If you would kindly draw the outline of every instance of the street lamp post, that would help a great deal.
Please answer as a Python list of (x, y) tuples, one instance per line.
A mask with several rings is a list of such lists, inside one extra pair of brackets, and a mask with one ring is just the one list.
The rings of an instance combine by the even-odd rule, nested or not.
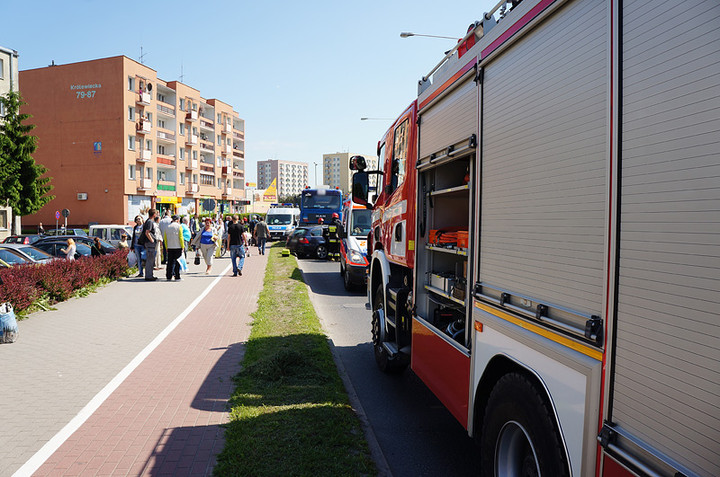
[(317, 169), (318, 163), (316, 162), (314, 162), (314, 167), (315, 185), (316, 189), (318, 186), (317, 173)]
[(401, 32), (400, 35), (401, 38), (406, 38), (414, 36), (426, 37), (437, 38), (453, 40), (457, 41), (459, 39), (455, 37), (446, 36), (442, 36), (425, 34), (419, 34), (411, 32)]

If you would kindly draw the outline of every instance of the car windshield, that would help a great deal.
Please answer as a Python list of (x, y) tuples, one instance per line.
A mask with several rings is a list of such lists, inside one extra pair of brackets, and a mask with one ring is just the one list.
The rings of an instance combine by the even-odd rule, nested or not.
[(292, 216), (289, 214), (273, 214), (267, 216), (267, 223), (270, 225), (286, 225), (291, 224), (292, 220)]
[(52, 259), (52, 256), (44, 251), (32, 246), (27, 246), (25, 247), (21, 247), (19, 250), (32, 258), (37, 261)]
[(12, 265), (27, 263), (29, 261), (16, 252), (8, 249), (0, 249), (0, 259), (9, 264)]
[(367, 236), (371, 230), (371, 217), (372, 211), (368, 209), (356, 209), (352, 211), (351, 218), (351, 227), (350, 234), (354, 236)]
[(329, 194), (321, 190), (314, 194), (306, 193), (308, 194), (303, 194), (302, 203), (304, 209), (340, 209), (343, 200), (339, 194)]

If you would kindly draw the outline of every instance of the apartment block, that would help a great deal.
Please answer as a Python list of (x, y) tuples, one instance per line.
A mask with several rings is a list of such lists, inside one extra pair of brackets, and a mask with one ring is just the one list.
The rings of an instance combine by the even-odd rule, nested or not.
[[(0, 46), (0, 97), (12, 91), (18, 91), (18, 52), (14, 50)], [(5, 239), (7, 236), (20, 232), (20, 218), (18, 217), (16, 221), (16, 230), (12, 232), (12, 209), (4, 203), (0, 203), (0, 241)], [(0, 104), (0, 122), (5, 114), (2, 104)]]
[(165, 81), (157, 77), (156, 71), (125, 56), (115, 57), (21, 71), (22, 93), (26, 104), (22, 111), (32, 115), (31, 122), (37, 126), (33, 133), (39, 138), (35, 161), (48, 168), (56, 198), (25, 222), (54, 223), (56, 210), (69, 209), (68, 224), (85, 225), (92, 223), (129, 223), (137, 215), (146, 213), (148, 208), (169, 209), (178, 214), (203, 213), (203, 199), (212, 198), (227, 211), (240, 211), (239, 200), (244, 199), (245, 167), (245, 123), (231, 105), (217, 99), (205, 99), (197, 89), (178, 81)]
[(257, 166), (257, 185), (258, 189), (267, 189), (272, 183), (274, 179), (277, 179), (277, 187), (278, 197), (282, 197), (299, 194), (309, 183), (308, 172), (308, 164), (304, 162), (277, 160), (270, 159), (265, 161), (258, 161)]
[(355, 155), (362, 155), (366, 159), (368, 166), (368, 170), (372, 170), (377, 169), (377, 155), (351, 153), (347, 152), (343, 153), (337, 152), (336, 153), (324, 154), (322, 163), (323, 179), (322, 183), (334, 188), (338, 188), (347, 194), (351, 189), (351, 172), (349, 168), (349, 158)]

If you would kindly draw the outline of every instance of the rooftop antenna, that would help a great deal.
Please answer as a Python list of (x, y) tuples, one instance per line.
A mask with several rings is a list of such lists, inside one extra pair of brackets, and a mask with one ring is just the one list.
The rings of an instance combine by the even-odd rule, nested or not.
[(144, 64), (144, 59), (145, 53), (143, 52), (143, 48), (141, 44), (140, 51), (141, 49), (140, 60), (141, 64)]
[(179, 79), (182, 84), (184, 81), (184, 75), (183, 64), (181, 60), (181, 71)]

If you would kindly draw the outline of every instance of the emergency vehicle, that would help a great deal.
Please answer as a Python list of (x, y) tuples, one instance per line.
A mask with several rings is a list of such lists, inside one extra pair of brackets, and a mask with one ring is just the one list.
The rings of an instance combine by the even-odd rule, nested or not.
[(266, 216), (265, 220), (270, 232), (270, 239), (285, 239), (292, 231), (299, 222), (300, 216), (300, 210), (296, 205), (289, 203), (284, 204), (271, 204)]
[(713, 0), (526, 0), (500, 3), (471, 27), (461, 41), (419, 82), (418, 96), (378, 143), (381, 171), (364, 171), (364, 158), (352, 157), (354, 201), (373, 210), (367, 294), (372, 308), (372, 337), (377, 365), (386, 372), (399, 371), (409, 365), (478, 442), (481, 475), (604, 476), (720, 476), (720, 53), (720, 3)]
[(364, 286), (366, 282), (367, 268), (368, 264), (367, 257), (367, 237), (371, 230), (371, 211), (365, 207), (354, 203), (349, 199), (343, 203), (343, 227), (344, 233), (341, 241), (340, 252), (340, 272), (345, 289), (349, 291), (358, 286)]
[(326, 185), (322, 185), (314, 189), (307, 187), (301, 191), (300, 216), (300, 225), (317, 225), (321, 219), (327, 224), (332, 218), (333, 213), (341, 214), (343, 201), (342, 191), (337, 188), (333, 189)]

